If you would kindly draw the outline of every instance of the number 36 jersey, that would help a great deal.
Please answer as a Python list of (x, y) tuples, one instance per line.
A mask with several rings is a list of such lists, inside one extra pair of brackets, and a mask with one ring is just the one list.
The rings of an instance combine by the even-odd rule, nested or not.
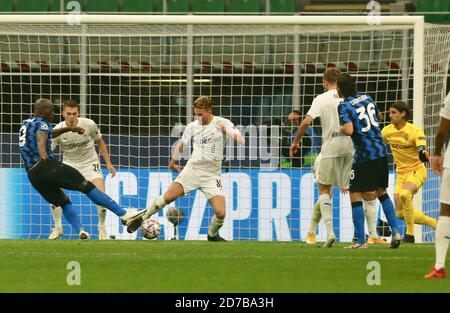
[(354, 159), (354, 163), (364, 163), (368, 161), (375, 160), (386, 156), (387, 152), (386, 147), (382, 138), (381, 131), (377, 118), (379, 110), (370, 96), (363, 94), (357, 94), (356, 97), (350, 96), (340, 103), (338, 107), (339, 116), (341, 125), (351, 122), (353, 125), (353, 131), (352, 138), (355, 150)]
[[(63, 155), (63, 161), (64, 163), (77, 168), (99, 162), (99, 158), (95, 148), (95, 141), (101, 138), (102, 136), (96, 124), (93, 120), (85, 118), (78, 118), (78, 122), (77, 126), (82, 128), (86, 131), (81, 135), (75, 132), (67, 132), (53, 139), (52, 144), (52, 150), (54, 150), (58, 144), (60, 145), (60, 149)], [(67, 127), (65, 120), (55, 126), (54, 130), (62, 127)]]

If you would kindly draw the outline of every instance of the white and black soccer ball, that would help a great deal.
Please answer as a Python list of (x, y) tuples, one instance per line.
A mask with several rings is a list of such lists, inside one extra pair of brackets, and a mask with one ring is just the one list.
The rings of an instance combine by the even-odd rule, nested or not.
[(154, 239), (158, 237), (161, 231), (161, 227), (159, 222), (157, 220), (151, 219), (147, 219), (146, 221), (145, 219), (141, 225), (143, 237), (147, 239)]

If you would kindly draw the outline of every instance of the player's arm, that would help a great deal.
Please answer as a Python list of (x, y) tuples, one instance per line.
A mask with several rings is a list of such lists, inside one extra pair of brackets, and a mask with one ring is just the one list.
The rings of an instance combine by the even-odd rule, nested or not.
[(64, 133), (71, 131), (72, 132), (76, 132), (81, 135), (82, 134), (83, 134), (85, 130), (83, 128), (79, 127), (71, 126), (67, 126), (69, 127), (54, 128), (52, 131), (52, 138), (55, 138), (59, 136)]
[(417, 128), (416, 133), (417, 136), (415, 142), (420, 160), (425, 163), (429, 163), (430, 159), (429, 152), (427, 151), (426, 144), (426, 138), (424, 133), (421, 129)]
[(353, 133), (353, 124), (352, 122), (348, 122), (346, 123), (340, 127), (341, 133), (347, 136), (351, 136)]
[(179, 140), (179, 141), (175, 147), (175, 148), (170, 161), (169, 168), (174, 171), (179, 172), (180, 172), (180, 167), (177, 163), (177, 161), (180, 155), (183, 153), (184, 149), (184, 144), (182, 140)]
[(299, 144), (302, 137), (303, 137), (307, 130), (311, 125), (313, 121), (313, 117), (309, 116), (311, 115), (306, 115), (306, 116), (298, 127), (298, 129), (295, 137), (292, 143), (289, 152), (290, 159), (291, 157), (292, 159), (297, 152), (299, 148)]
[(48, 138), (47, 132), (42, 131), (38, 131), (35, 136), (38, 150), (38, 153), (41, 160), (46, 160), (48, 156), (46, 150)]
[(225, 135), (232, 139), (240, 145), (244, 145), (245, 143), (245, 139), (242, 135), (239, 130), (234, 128), (235, 127), (228, 125), (229, 126), (222, 125), (224, 124), (220, 124), (216, 126), (218, 127), (217, 128), (221, 130), (223, 133)]
[(100, 138), (95, 141), (99, 148), (99, 150), (104, 159), (108, 170), (111, 174), (111, 177), (114, 177), (116, 173), (116, 170), (111, 161), (109, 152), (107, 146), (105, 142), (102, 138)]
[(351, 119), (348, 111), (345, 106), (341, 103), (338, 107), (339, 118), (341, 127), (340, 128), (341, 133), (347, 136), (351, 136), (352, 135), (354, 130), (353, 125), (353, 123)]
[(441, 116), (439, 127), (438, 131), (435, 138), (435, 152), (434, 156), (432, 160), (432, 169), (436, 174), (441, 175), (443, 171), (442, 164), (441, 154), (443, 146), (447, 139), (449, 128), (450, 130), (450, 120), (445, 118)]

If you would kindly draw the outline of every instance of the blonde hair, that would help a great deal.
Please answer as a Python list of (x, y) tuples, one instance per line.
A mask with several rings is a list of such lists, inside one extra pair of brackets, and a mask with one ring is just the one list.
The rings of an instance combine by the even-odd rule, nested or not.
[(204, 109), (208, 111), (211, 111), (212, 107), (212, 104), (210, 98), (206, 96), (200, 96), (200, 97), (196, 99), (194, 103), (194, 107), (198, 109)]
[(337, 68), (327, 68), (323, 74), (323, 79), (327, 81), (331, 84), (335, 84), (336, 83), (338, 78), (341, 74), (341, 71)]

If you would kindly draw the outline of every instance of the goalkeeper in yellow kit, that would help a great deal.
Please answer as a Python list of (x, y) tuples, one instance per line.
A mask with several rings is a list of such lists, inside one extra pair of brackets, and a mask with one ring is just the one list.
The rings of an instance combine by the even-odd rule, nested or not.
[(424, 224), (436, 229), (436, 219), (427, 216), (421, 211), (414, 209), (412, 202), (413, 197), (426, 181), (427, 177), (427, 170), (424, 164), (429, 162), (429, 155), (426, 149), (426, 139), (423, 130), (413, 124), (408, 122), (410, 111), (408, 104), (402, 101), (398, 101), (390, 106), (389, 113), (391, 124), (383, 128), (382, 132), (382, 136), (385, 142), (390, 145), (393, 156), (396, 169), (396, 183), (395, 187), (394, 198), (398, 218), (405, 220), (406, 230), (403, 240), (404, 243), (414, 243), (414, 224)]

